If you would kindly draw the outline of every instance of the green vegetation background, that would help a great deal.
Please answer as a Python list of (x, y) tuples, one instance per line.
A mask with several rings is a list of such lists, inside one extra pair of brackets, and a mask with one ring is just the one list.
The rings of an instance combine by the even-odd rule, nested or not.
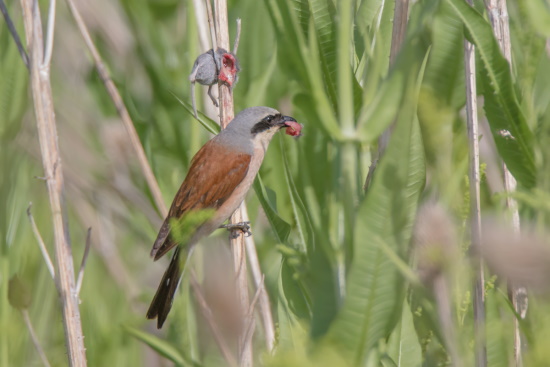
[[(259, 325), (255, 332), (257, 364), (278, 366), (333, 365), (435, 366), (448, 364), (434, 303), (429, 293), (409, 285), (414, 279), (410, 234), (419, 203), (434, 197), (450, 209), (461, 229), (456, 240), (466, 258), (468, 209), (467, 150), (463, 48), (464, 35), (477, 46), (478, 91), (484, 103), (479, 115), (490, 120), (482, 130), (482, 209), (485, 214), (505, 212), (499, 160), (506, 162), (519, 182), (518, 198), (522, 220), (544, 229), (550, 222), (550, 62), (547, 40), (550, 35), (549, 2), (534, 0), (509, 2), (513, 59), (512, 73), (498, 49), (482, 2), (476, 1), (474, 11), (459, 0), (422, 1), (411, 4), (406, 40), (393, 68), (388, 66), (394, 1), (377, 0), (235, 0), (228, 3), (231, 37), (235, 18), (243, 19), (239, 56), (242, 69), (235, 91), (235, 111), (258, 105), (274, 106), (304, 124), (303, 137), (297, 141), (281, 134), (274, 139), (261, 170), (261, 177), (248, 201), (254, 235), (276, 319), (278, 343), (274, 356), (266, 354)], [(223, 362), (184, 282), (165, 329), (160, 334), (144, 316), (166, 263), (153, 263), (148, 254), (161, 220), (154, 206), (123, 128), (90, 59), (64, 1), (58, 4), (52, 78), (75, 266), (81, 261), (87, 228), (92, 226), (92, 247), (79, 299), (89, 366), (153, 366), (159, 363), (155, 352), (141, 340), (149, 333), (160, 336), (149, 343), (163, 349), (173, 346), (171, 357), (177, 364), (215, 366)], [(173, 96), (190, 101), (188, 75), (200, 50), (194, 9), (190, 1), (160, 0), (85, 1), (78, 4), (131, 114), (167, 203), (171, 200), (184, 177), (191, 157), (210, 135)], [(27, 73), (3, 21), (0, 32), (0, 367), (41, 365), (19, 312), (7, 303), (8, 281), (15, 273), (29, 285), (33, 300), (28, 312), (52, 366), (67, 364), (58, 296), (38, 249), (25, 213), (30, 201), (39, 229), (53, 256), (49, 204), (43, 176)], [(513, 357), (513, 314), (507, 301), (506, 283), (487, 274), (487, 349), (489, 366), (507, 366)], [(222, 290), (230, 286), (216, 270), (227, 263), (226, 233), (221, 230), (199, 247), (194, 260), (212, 294), (210, 300), (229, 339), (232, 331)], [(527, 320), (522, 325), (529, 343), (526, 366), (546, 366), (550, 358), (550, 306), (546, 297), (532, 296)], [(458, 347), (468, 366), (473, 360), (473, 347), (470, 270), (464, 261), (457, 271), (451, 302), (458, 334)], [(394, 120), (396, 124), (389, 146), (366, 193), (363, 188), (378, 137)], [(7, 5), (21, 35), (23, 30), (19, 4), (10, 0)], [(199, 96), (200, 109), (210, 101)]]

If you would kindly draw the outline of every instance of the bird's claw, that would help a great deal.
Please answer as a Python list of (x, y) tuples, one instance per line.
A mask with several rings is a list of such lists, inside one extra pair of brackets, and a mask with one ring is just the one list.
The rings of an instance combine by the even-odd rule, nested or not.
[(235, 230), (239, 230), (247, 237), (251, 236), (253, 234), (250, 230), (250, 224), (249, 220), (244, 222), (234, 223), (231, 224), (221, 225), (220, 228), (225, 228), (228, 230), (232, 232), (232, 236), (233, 238), (237, 238), (238, 234), (231, 231)]

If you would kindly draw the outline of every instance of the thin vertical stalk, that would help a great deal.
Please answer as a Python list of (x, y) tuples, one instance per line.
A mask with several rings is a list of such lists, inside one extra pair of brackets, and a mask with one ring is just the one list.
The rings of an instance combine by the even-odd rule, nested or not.
[[(394, 65), (402, 46), (402, 44), (405, 38), (406, 31), (406, 27), (408, 23), (408, 16), (409, 0), (396, 0), (395, 2), (393, 26), (392, 31), (392, 39), (390, 51), (390, 67)], [(395, 123), (393, 123), (390, 127), (386, 129), (378, 140), (378, 154), (380, 158), (382, 156), (387, 146)]]
[(217, 36), (216, 23), (215, 25), (213, 14), (211, 0), (205, 0), (206, 4), (207, 17), (208, 19), (210, 30), (210, 34), (212, 42), (212, 47), (215, 51), (217, 48), (217, 42), (216, 38)]
[[(479, 149), (479, 144), (477, 108), (476, 74), (475, 63), (475, 46), (465, 40), (464, 42), (465, 54), (465, 70), (467, 107), (466, 105), (469, 148), (469, 174), (471, 225), (471, 243), (474, 248), (479, 246), (481, 242), (480, 190)], [(484, 271), (482, 261), (478, 259), (475, 268), (476, 274), (474, 288), (473, 305), (474, 311), (475, 349), (475, 365), (478, 367), (485, 367), (487, 363), (484, 335), (485, 314), (484, 297)]]
[(91, 37), (79, 11), (73, 0), (67, 0), (67, 3), (86, 45), (92, 56), (97, 71), (114, 104), (118, 114), (123, 122), (132, 145), (135, 151), (142, 171), (158, 210), (163, 217), (169, 212), (165, 204), (158, 184), (151, 168), (148, 162), (147, 157), (128, 111), (117, 88), (112, 80), (108, 71)]
[(338, 256), (338, 270), (341, 298), (345, 297), (345, 276), (340, 276), (351, 263), (353, 256), (353, 231), (355, 219), (353, 214), (357, 195), (357, 159), (355, 143), (351, 140), (355, 137), (355, 129), (351, 64), (350, 59), (351, 52), (352, 22), (353, 0), (341, 0), (339, 4), (339, 22), (337, 39), (338, 55), (337, 61), (338, 103), (338, 113), (343, 135), (348, 139), (343, 143), (341, 159), (342, 173), (343, 178), (341, 192), (343, 204), (341, 208), (344, 219), (344, 246), (343, 251), (344, 257)]
[[(201, 52), (206, 52), (210, 48), (209, 43), (208, 34), (211, 33), (214, 38), (213, 29), (210, 29), (210, 33), (206, 24), (203, 20), (208, 18), (206, 15), (206, 11), (204, 3), (204, 0), (193, 0), (193, 6), (195, 14), (195, 17), (198, 29), (199, 43), (201, 48)], [(213, 38), (212, 41), (216, 41)]]
[(3, 0), (0, 0), (0, 12), (2, 13), (8, 29), (11, 35), (15, 42), (21, 57), (28, 70), (29, 67), (28, 56), (22, 44), (16, 29), (9, 15), (8, 10)]
[(32, 0), (21, 0), (27, 42), (29, 53), (31, 84), (41, 152), (50, 202), (54, 233), (56, 261), (58, 269), (56, 278), (61, 302), (69, 366), (87, 366), (77, 293), (75, 291), (75, 279), (64, 199), (64, 186), (62, 165), (57, 142), (57, 134), (53, 100), (50, 82), (49, 64), (43, 65), (44, 55), (44, 48), (42, 32), (42, 25), (38, 3)]
[(433, 293), (436, 301), (438, 314), (440, 325), (447, 350), (447, 352), (451, 358), (451, 366), (458, 367), (462, 366), (459, 353), (457, 349), (457, 342), (455, 330), (455, 324), (453, 323), (453, 319), (451, 301), (452, 298), (448, 280), (445, 274), (442, 274), (435, 279), (433, 285)]
[[(511, 45), (507, 6), (506, 0), (487, 0), (486, 4), (488, 12), (496, 38), (502, 51), (512, 69)], [(505, 163), (502, 163), (504, 184), (505, 189), (507, 193), (506, 205), (511, 215), (511, 223), (515, 234), (519, 236), (520, 230), (520, 221), (518, 207), (516, 200), (510, 195), (516, 191), (517, 182), (508, 169)], [(509, 284), (509, 292), (511, 301), (516, 311), (521, 318), (525, 318), (528, 306), (527, 292), (525, 287), (517, 287), (513, 284)], [(525, 342), (520, 331), (519, 321), (516, 317), (514, 332), (514, 355), (516, 366), (518, 367), (522, 366), (522, 347)]]
[(220, 330), (213, 317), (212, 312), (205, 299), (200, 286), (197, 281), (195, 273), (191, 270), (190, 280), (190, 284), (194, 292), (198, 304), (201, 312), (207, 323), (217, 344), (219, 347), (222, 355), (226, 361), (228, 365), (232, 367), (236, 367), (237, 365), (236, 361), (225, 341)]
[[(262, 288), (260, 292), (259, 301), (260, 313), (264, 330), (267, 351), (272, 352), (275, 345), (275, 329), (270, 303), (269, 296), (265, 287), (262, 281), (263, 277), (254, 241), (253, 236), (247, 236), (245, 239), (247, 253), (251, 271), (255, 283), (256, 289)], [(242, 205), (243, 212), (243, 216), (246, 220), (248, 216), (246, 205)]]
[(45, 367), (50, 367), (50, 364), (42, 347), (37, 336), (33, 326), (29, 315), (28, 310), (22, 308), (21, 313), (30, 335), (34, 346), (42, 362)]
[[(1, 330), (7, 330), (10, 319), (10, 312), (11, 310), (9, 306), (8, 295), (8, 285), (10, 274), (10, 262), (6, 253), (0, 253), (0, 326)], [(5, 332), (0, 335), (0, 367), (9, 367), (9, 358), (10, 352), (8, 336), (6, 332)]]
[[(233, 231), (230, 241), (234, 260), (234, 266), (236, 273), (236, 284), (240, 321), (241, 326), (243, 326), (249, 303), (246, 254), (245, 239), (243, 231)], [(227, 0), (215, 0), (215, 18), (217, 46), (230, 51), (227, 10)], [(234, 117), (233, 96), (231, 89), (227, 85), (219, 84), (219, 102), (220, 124), (224, 129)], [(241, 327), (240, 331), (238, 347), (239, 353), (238, 357), (239, 365), (245, 367), (252, 366), (253, 359), (252, 338), (247, 341), (245, 328)], [(230, 223), (233, 224), (244, 221), (242, 209), (243, 203), (230, 218)]]
[[(395, 2), (393, 26), (392, 31), (392, 38), (390, 52), (390, 68), (393, 66), (401, 49), (403, 41), (404, 41), (408, 22), (408, 16), (409, 0), (396, 0)], [(379, 160), (382, 156), (389, 142), (392, 130), (395, 125), (395, 120), (382, 134), (378, 139), (378, 150), (373, 152), (372, 162), (367, 175), (363, 188), (366, 192), (370, 184)]]

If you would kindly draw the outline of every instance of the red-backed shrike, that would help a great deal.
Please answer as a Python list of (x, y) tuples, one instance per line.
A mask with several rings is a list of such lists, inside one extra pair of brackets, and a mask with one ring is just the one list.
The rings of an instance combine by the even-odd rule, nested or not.
[[(241, 204), (255, 179), (269, 144), (275, 133), (285, 127), (287, 135), (300, 136), (302, 126), (292, 117), (284, 116), (276, 110), (268, 107), (252, 107), (242, 111), (216, 136), (205, 144), (192, 159), (189, 171), (174, 199), (168, 214), (160, 230), (150, 255), (157, 260), (173, 248), (176, 247), (171, 261), (163, 277), (147, 313), (147, 319), (157, 318), (157, 327), (161, 328), (171, 308), (174, 295), (181, 276), (184, 264), (180, 259), (180, 251), (189, 251), (203, 237), (208, 235), (220, 226)], [(179, 243), (171, 233), (171, 221), (187, 214), (202, 209), (212, 209), (213, 214), (195, 229), (187, 243)]]

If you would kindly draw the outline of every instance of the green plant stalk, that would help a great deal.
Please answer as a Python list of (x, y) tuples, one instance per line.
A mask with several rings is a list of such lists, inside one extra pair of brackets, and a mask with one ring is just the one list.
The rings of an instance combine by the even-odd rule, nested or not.
[[(469, 146), (469, 176), (470, 198), (470, 222), (472, 230), (471, 239), (473, 248), (480, 245), (481, 239), (480, 193), (479, 145), (477, 106), (476, 77), (475, 56), (475, 46), (468, 41), (464, 41), (465, 55), (464, 53), (467, 104), (466, 108)], [(475, 279), (473, 297), (474, 327), (476, 344), (475, 353), (475, 363), (476, 367), (483, 367), (487, 366), (487, 359), (485, 342), (483, 338), (485, 326), (484, 267), (482, 261), (477, 261), (474, 266), (476, 274)]]
[[(510, 32), (507, 14), (508, 14), (507, 6), (505, 0), (487, 0), (486, 4), (495, 35), (501, 49), (512, 70), (512, 62)], [(506, 197), (506, 205), (511, 216), (511, 223), (515, 233), (519, 236), (520, 230), (520, 220), (517, 201), (510, 194), (516, 191), (517, 184), (516, 180), (507, 167), (505, 163), (502, 163), (505, 190), (508, 194)], [(514, 306), (514, 310), (519, 314), (521, 319), (525, 318), (528, 305), (527, 296), (521, 298), (521, 294), (525, 294), (528, 291), (523, 287), (518, 287), (513, 284), (508, 285), (511, 300)], [(522, 358), (522, 347), (525, 342), (522, 337), (518, 317), (514, 321), (514, 354), (516, 366), (519, 367), (523, 365)]]
[[(343, 135), (345, 139), (342, 149), (341, 162), (343, 182), (341, 186), (342, 190), (344, 223), (344, 265), (339, 260), (339, 267), (350, 265), (353, 255), (353, 243), (354, 203), (357, 196), (357, 162), (356, 147), (353, 141), (356, 134), (355, 130), (352, 79), (352, 75), (350, 57), (352, 51), (351, 47), (352, 31), (352, 13), (354, 2), (353, 0), (341, 0), (339, 4), (338, 49), (337, 69), (338, 95), (338, 115)], [(338, 273), (343, 274), (340, 270)]]
[[(8, 302), (8, 290), (9, 268), (10, 264), (7, 255), (2, 255), (0, 258), (0, 266), (1, 272), (0, 277), (2, 281), (0, 285), (0, 330), (6, 331), (9, 319), (8, 315), (10, 306)], [(9, 353), (8, 342), (8, 335), (5, 331), (0, 334), (0, 367), (9, 367), (8, 360)]]

